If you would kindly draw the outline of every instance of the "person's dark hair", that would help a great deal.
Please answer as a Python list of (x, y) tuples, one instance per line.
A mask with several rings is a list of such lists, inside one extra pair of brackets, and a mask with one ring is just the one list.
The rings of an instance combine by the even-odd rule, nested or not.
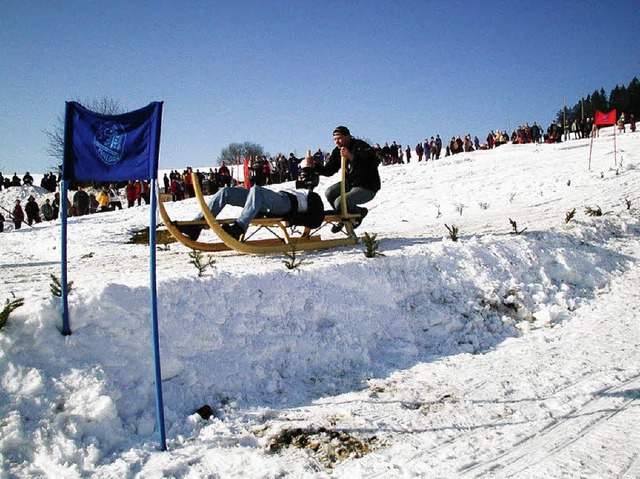
[(305, 167), (301, 169), (301, 170), (296, 181), (296, 189), (311, 189), (319, 185), (319, 175), (314, 168), (309, 167)]

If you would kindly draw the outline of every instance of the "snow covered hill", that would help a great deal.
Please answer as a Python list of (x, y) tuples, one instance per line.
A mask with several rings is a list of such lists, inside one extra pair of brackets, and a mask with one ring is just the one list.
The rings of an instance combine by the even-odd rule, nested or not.
[[(299, 255), (303, 264), (290, 271), (281, 256), (254, 257), (220, 252), (202, 278), (190, 263), (189, 250), (175, 243), (158, 251), (158, 297), (168, 452), (158, 451), (150, 330), (148, 246), (128, 243), (133, 232), (149, 225), (149, 208), (141, 207), (69, 219), (69, 279), (75, 281), (70, 301), (72, 336), (59, 335), (60, 306), (49, 290), (51, 274), (60, 275), (60, 224), (55, 221), (0, 234), (0, 302), (20, 296), (26, 300), (0, 332), (0, 477), (230, 477), (245, 478), (314, 477), (640, 477), (640, 437), (635, 425), (640, 417), (640, 133), (618, 135), (615, 165), (612, 129), (606, 129), (593, 143), (592, 168), (588, 170), (589, 140), (575, 140), (555, 145), (509, 145), (427, 162), (381, 167), (383, 189), (369, 205), (370, 212), (360, 231), (378, 234), (384, 257), (365, 258), (362, 245)], [(167, 205), (172, 218), (188, 219), (198, 211), (194, 199)], [(23, 191), (0, 191), (2, 206)], [(208, 404), (214, 415), (204, 420), (195, 410)], [(445, 225), (458, 227), (459, 240), (453, 242)], [(604, 213), (601, 217), (586, 214), (587, 207)], [(337, 180), (324, 178), (320, 190)], [(214, 241), (213, 233), (206, 231), (202, 239)]]

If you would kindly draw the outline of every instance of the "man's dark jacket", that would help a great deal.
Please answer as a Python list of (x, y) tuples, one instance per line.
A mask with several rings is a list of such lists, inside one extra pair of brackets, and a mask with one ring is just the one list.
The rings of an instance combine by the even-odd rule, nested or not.
[[(361, 187), (376, 192), (381, 189), (381, 182), (378, 170), (378, 160), (374, 150), (367, 142), (352, 137), (347, 149), (353, 154), (353, 160), (347, 160), (346, 182), (351, 187)], [(325, 165), (316, 167), (316, 171), (323, 176), (330, 176), (338, 172), (341, 166), (341, 158), (340, 147), (335, 147)]]

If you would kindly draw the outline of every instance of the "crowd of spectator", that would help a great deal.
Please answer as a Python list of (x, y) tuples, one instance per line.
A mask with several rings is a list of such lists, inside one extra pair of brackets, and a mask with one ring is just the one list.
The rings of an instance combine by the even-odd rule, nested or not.
[[(281, 154), (269, 158), (265, 155), (248, 158), (231, 166), (237, 171), (232, 172), (223, 160), (219, 168), (210, 168), (208, 172), (202, 172), (196, 168), (195, 175), (204, 194), (210, 195), (215, 194), (221, 187), (236, 186), (243, 186), (245, 176), (250, 186), (256, 185), (262, 186), (296, 180), (298, 175), (300, 164), (305, 158), (298, 158), (291, 152), (288, 158)], [(175, 169), (164, 175), (162, 180), (165, 194), (171, 195), (171, 201), (177, 201), (195, 196), (192, 180), (193, 167), (188, 167), (181, 173)], [(312, 163), (323, 166), (328, 154), (319, 149), (312, 156)]]
[[(53, 221), (59, 217), (60, 207), (60, 193), (58, 189), (59, 178), (53, 173), (45, 173), (40, 183), (40, 187), (54, 194), (53, 198), (45, 198), (43, 203), (39, 206), (36, 197), (32, 194), (27, 198), (27, 202), (23, 208), (22, 200), (16, 199), (12, 209), (1, 208), (5, 211), (0, 213), (0, 232), (4, 231), (5, 214), (8, 215), (16, 230), (21, 229), (25, 222), (30, 226), (43, 221)], [(81, 216), (94, 213), (122, 209), (122, 199), (120, 195), (120, 191), (114, 183), (110, 183), (108, 187), (104, 184), (96, 195), (91, 189), (88, 193), (83, 185), (78, 185), (71, 201), (67, 202), (68, 216)], [(147, 205), (150, 201), (150, 183), (146, 181), (130, 181), (125, 187), (128, 206), (140, 205), (143, 199)], [(15, 172), (12, 178), (6, 177), (0, 171), (0, 190), (16, 187), (33, 186), (34, 180), (32, 176), (28, 171), (21, 179)]]
[[(489, 132), (484, 143), (471, 134), (454, 136), (445, 146), (439, 134), (418, 142), (412, 149), (410, 145), (404, 147), (395, 141), (375, 144), (376, 157), (383, 166), (410, 163), (414, 158), (417, 162), (439, 160), (442, 156), (446, 157), (464, 152), (492, 149), (504, 144), (551, 143), (587, 138), (598, 135), (598, 126), (594, 126), (594, 118), (576, 119), (562, 123), (555, 120), (550, 123), (546, 130), (535, 122), (522, 124), (512, 132), (498, 130)], [(261, 186), (296, 180), (302, 159), (290, 153), (288, 157), (282, 154), (269, 158), (263, 155), (237, 162), (231, 167), (236, 169), (235, 175), (223, 161), (218, 168), (210, 168), (208, 172), (194, 171), (204, 194), (213, 195), (222, 187), (245, 185), (238, 178), (246, 178), (250, 186), (257, 185)], [(129, 208), (150, 203), (150, 182), (137, 180), (121, 185), (110, 183), (108, 187), (103, 184), (97, 195), (79, 185), (68, 205), (69, 217), (122, 209), (125, 198)], [(40, 183), (41, 187), (55, 194), (53, 200), (47, 198), (42, 206), (38, 206), (36, 199), (32, 194), (28, 199), (23, 211), (21, 200), (17, 199), (13, 211), (5, 210), (9, 215), (16, 229), (20, 229), (25, 222), (30, 226), (34, 223), (58, 219), (60, 209), (60, 193), (56, 191), (61, 178), (53, 173), (46, 173)], [(180, 173), (177, 169), (163, 175), (162, 180), (165, 194), (170, 195), (173, 202), (196, 196), (192, 181), (192, 168), (188, 167)], [(16, 173), (10, 178), (0, 173), (0, 190), (23, 185), (33, 186), (34, 179), (28, 171), (20, 178)], [(616, 124), (619, 131), (625, 133), (627, 123), (631, 132), (636, 131), (636, 122), (633, 113), (626, 120), (623, 112)], [(313, 165), (323, 166), (329, 154), (318, 149), (312, 156)], [(4, 230), (5, 216), (0, 211), (0, 233)], [(124, 198), (120, 192), (121, 187), (124, 191)]]
[[(6, 178), (0, 171), (0, 189), (24, 185), (33, 186), (34, 179), (31, 174), (27, 171), (22, 179), (15, 173), (10, 179), (7, 175)], [(48, 191), (53, 192), (56, 190), (59, 180), (54, 173), (45, 173), (40, 183), (40, 186)]]
[[(59, 212), (60, 194), (56, 191), (53, 201), (53, 203), (48, 197), (40, 208), (37, 202), (35, 196), (31, 195), (27, 198), (27, 203), (23, 209), (20, 198), (16, 200), (12, 211), (4, 210), (9, 214), (10, 218), (13, 223), (16, 230), (21, 229), (24, 222), (31, 226), (35, 223), (57, 219)], [(0, 213), (0, 232), (4, 232), (4, 223), (6, 220), (1, 211)]]

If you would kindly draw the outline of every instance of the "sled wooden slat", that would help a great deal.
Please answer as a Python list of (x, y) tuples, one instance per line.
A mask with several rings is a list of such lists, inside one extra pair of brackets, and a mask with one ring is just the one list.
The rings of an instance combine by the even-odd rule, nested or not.
[[(280, 223), (285, 221), (284, 218), (274, 217), (265, 217), (263, 218), (254, 218), (251, 223), (253, 226), (276, 226)], [(333, 223), (341, 221), (344, 219), (342, 215), (334, 211), (332, 211), (325, 214), (324, 223)], [(208, 223), (204, 220), (189, 220), (173, 221), (174, 224), (179, 225), (199, 225), (209, 229)], [(221, 224), (230, 224), (232, 223), (237, 219), (233, 218), (220, 219), (216, 218), (216, 221)], [(356, 219), (361, 216), (358, 214), (349, 214), (345, 215), (347, 219)]]
[[(346, 157), (341, 155), (341, 186), (340, 190), (341, 196), (341, 214), (343, 219), (346, 220), (349, 216), (347, 208), (346, 193)], [(352, 221), (343, 221), (344, 227), (347, 235), (351, 237), (355, 237), (355, 235)]]

